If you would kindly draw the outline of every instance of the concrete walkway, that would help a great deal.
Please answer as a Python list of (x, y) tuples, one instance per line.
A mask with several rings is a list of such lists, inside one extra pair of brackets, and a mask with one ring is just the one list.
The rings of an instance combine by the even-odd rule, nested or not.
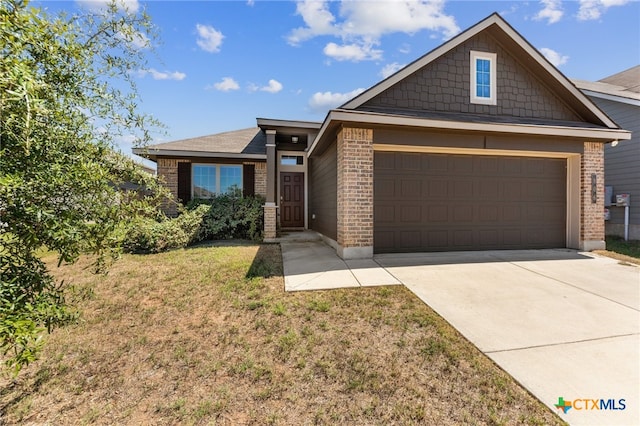
[[(315, 235), (297, 235), (281, 240), (286, 291), (310, 290), (378, 285), (404, 284), (528, 390), (572, 425), (640, 425), (640, 268), (622, 264), (616, 260), (571, 250), (536, 250), (387, 255), (377, 255), (374, 260), (344, 261)], [(574, 404), (565, 414), (555, 407), (560, 397)], [(605, 405), (601, 406), (591, 400), (603, 400)], [(608, 409), (594, 409), (595, 405)]]
[(286, 291), (314, 290), (359, 287), (390, 285), (397, 285), (402, 284), (376, 262), (370, 259), (344, 261), (336, 255), (335, 250), (324, 243), (317, 234), (309, 231), (285, 233), (279, 240), (282, 252)]

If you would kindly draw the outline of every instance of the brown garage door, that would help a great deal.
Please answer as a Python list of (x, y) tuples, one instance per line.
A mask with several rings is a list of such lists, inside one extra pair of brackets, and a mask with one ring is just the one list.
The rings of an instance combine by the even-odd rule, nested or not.
[(541, 158), (381, 152), (376, 152), (374, 159), (374, 251), (378, 253), (424, 251), (550, 248), (566, 247), (566, 160)]

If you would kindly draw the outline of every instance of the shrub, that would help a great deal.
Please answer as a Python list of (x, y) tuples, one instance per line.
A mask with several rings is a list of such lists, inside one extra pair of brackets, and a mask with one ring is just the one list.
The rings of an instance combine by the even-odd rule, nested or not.
[(204, 205), (190, 211), (184, 211), (181, 215), (176, 218), (170, 219), (168, 218), (161, 221), (149, 220), (143, 220), (133, 223), (130, 227), (123, 243), (123, 249), (128, 252), (139, 253), (157, 253), (171, 249), (184, 247), (202, 240), (206, 238), (203, 225), (204, 218), (209, 208), (208, 206)]
[[(206, 230), (207, 239), (228, 239), (232, 238), (247, 239), (256, 241), (262, 239), (263, 221), (263, 210), (264, 200), (261, 196), (242, 197), (240, 189), (235, 191), (217, 196), (209, 201), (210, 209), (206, 216), (204, 226)], [(194, 200), (194, 203), (203, 203), (201, 201)]]
[(141, 220), (131, 224), (123, 243), (123, 249), (128, 252), (139, 253), (156, 253), (171, 249), (184, 247), (203, 240), (231, 239), (233, 238), (255, 240), (262, 240), (264, 199), (260, 196), (250, 197), (242, 197), (240, 190), (220, 195), (210, 200), (195, 199), (190, 202), (177, 218), (170, 219), (166, 218), (160, 221), (150, 220)]

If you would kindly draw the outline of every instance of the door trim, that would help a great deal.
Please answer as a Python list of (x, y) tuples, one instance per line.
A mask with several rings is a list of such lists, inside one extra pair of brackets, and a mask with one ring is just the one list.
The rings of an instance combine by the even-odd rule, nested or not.
[[(280, 204), (280, 192), (281, 188), (280, 175), (281, 172), (300, 172), (304, 173), (304, 229), (308, 229), (308, 203), (309, 191), (307, 175), (308, 165), (308, 159), (307, 152), (303, 151), (297, 151), (283, 150), (281, 151), (277, 151), (276, 159), (277, 159), (277, 170), (276, 177), (277, 181), (276, 194), (276, 203), (279, 208)], [(281, 157), (284, 155), (299, 155), (303, 156), (303, 165), (281, 165)], [(278, 209), (278, 214), (280, 214), (280, 209)], [(278, 224), (280, 221), (278, 216), (278, 218)]]
[[(279, 200), (280, 204), (280, 224), (281, 228), (286, 229), (304, 229), (306, 215), (305, 202), (305, 186), (306, 177), (304, 172), (294, 171), (282, 171), (279, 173), (280, 189), (280, 196)], [(302, 209), (301, 226), (285, 226), (283, 223), (282, 189), (284, 182), (282, 178), (282, 174), (299, 175), (302, 179), (301, 185), (300, 187), (303, 192), (302, 199), (299, 203), (299, 205)]]

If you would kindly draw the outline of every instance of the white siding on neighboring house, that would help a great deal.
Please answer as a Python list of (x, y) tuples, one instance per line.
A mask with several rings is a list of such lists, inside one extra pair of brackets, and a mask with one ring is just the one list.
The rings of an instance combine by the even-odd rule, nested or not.
[[(591, 95), (590, 99), (623, 129), (632, 131), (632, 139), (627, 141), (621, 141), (614, 147), (609, 144), (605, 145), (605, 185), (613, 186), (614, 194), (625, 193), (631, 194), (630, 215), (630, 228), (629, 235), (630, 239), (640, 239), (640, 106), (605, 99)], [(624, 236), (624, 207), (610, 206), (611, 218), (606, 225), (606, 234)]]

